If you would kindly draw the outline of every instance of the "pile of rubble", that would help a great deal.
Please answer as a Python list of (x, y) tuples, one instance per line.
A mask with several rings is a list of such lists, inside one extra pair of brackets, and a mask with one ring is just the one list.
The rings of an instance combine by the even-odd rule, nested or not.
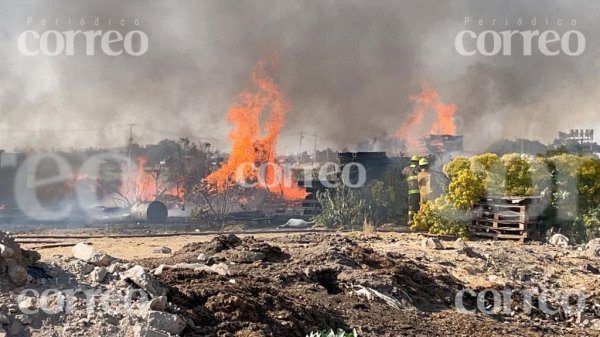
[(11, 285), (19, 287), (27, 283), (28, 277), (27, 268), (34, 264), (41, 257), (36, 252), (27, 250), (22, 250), (11, 235), (8, 233), (0, 231), (0, 281), (5, 286)]
[[(9, 233), (0, 231), (0, 293), (3, 294), (26, 284), (30, 278), (28, 270), (36, 261), (40, 259), (40, 255), (32, 251), (22, 250)], [(23, 330), (21, 320), (27, 322), (29, 318), (25, 315), (10, 315), (10, 305), (16, 302), (7, 302), (0, 302), (0, 336), (6, 336), (8, 331), (11, 336), (18, 336)]]
[[(72, 256), (54, 256), (41, 259), (37, 253), (21, 249), (9, 235), (0, 232), (0, 336), (131, 336), (142, 337), (175, 336), (305, 336), (311, 332), (326, 329), (357, 330), (360, 336), (389, 335), (455, 336), (459, 330), (464, 335), (511, 336), (535, 336), (540, 334), (600, 336), (600, 293), (596, 290), (600, 272), (600, 240), (592, 240), (586, 245), (572, 246), (566, 237), (555, 235), (547, 244), (535, 243), (442, 241), (437, 238), (422, 238), (415, 234), (326, 234), (310, 233), (261, 239), (250, 236), (220, 235), (209, 241), (188, 244), (171, 255), (161, 252), (161, 257), (129, 261), (115, 258), (83, 242), (72, 247)], [(466, 289), (481, 290), (528, 289), (551, 290), (580, 289), (586, 294), (586, 309), (576, 314), (565, 312), (547, 314), (537, 311), (526, 315), (520, 298), (510, 307), (510, 314), (467, 314), (456, 310), (456, 294)], [(466, 307), (474, 307), (477, 299), (464, 296)], [(493, 305), (493, 299), (487, 296), (483, 298), (486, 307)]]
[(173, 308), (166, 296), (166, 290), (149, 271), (141, 266), (116, 259), (105, 253), (96, 250), (90, 245), (81, 243), (72, 248), (73, 257), (57, 256), (35, 263), (40, 258), (37, 253), (20, 249), (11, 237), (2, 232), (0, 245), (2, 269), (0, 276), (3, 286), (0, 298), (0, 336), (62, 336), (66, 335), (81, 336), (171, 336), (180, 335), (187, 325), (186, 320), (176, 314), (170, 312)]

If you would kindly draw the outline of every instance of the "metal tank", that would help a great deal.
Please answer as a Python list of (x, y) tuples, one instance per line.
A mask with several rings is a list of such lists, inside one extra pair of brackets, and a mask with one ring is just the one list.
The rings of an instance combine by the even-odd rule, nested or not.
[(167, 206), (163, 203), (159, 201), (154, 201), (152, 202), (138, 202), (132, 205), (130, 211), (130, 215), (133, 220), (149, 222), (154, 223), (158, 223), (165, 222), (168, 216), (168, 211)]

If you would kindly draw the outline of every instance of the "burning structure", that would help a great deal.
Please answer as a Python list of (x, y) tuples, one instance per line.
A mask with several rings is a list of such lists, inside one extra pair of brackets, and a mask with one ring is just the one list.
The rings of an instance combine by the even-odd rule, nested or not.
[(463, 143), (463, 135), (443, 135), (429, 134), (422, 139), (423, 144), (429, 153), (441, 158), (443, 161), (454, 154), (464, 152)]
[[(441, 163), (445, 162), (455, 155), (463, 152), (463, 135), (456, 135), (457, 127), (455, 121), (456, 105), (451, 103), (444, 103), (435, 89), (429, 86), (425, 86), (420, 94), (415, 96), (411, 96), (410, 99), (415, 105), (412, 113), (396, 133), (396, 137), (404, 143), (405, 152), (423, 155), (433, 155), (439, 158)], [(430, 127), (427, 134), (425, 123), (429, 121)], [(433, 113), (431, 117), (427, 113)], [(429, 116), (429, 120), (425, 119)], [(420, 137), (423, 134), (427, 135)]]
[[(396, 137), (404, 142), (404, 146), (408, 152), (423, 154), (427, 152), (434, 153), (438, 153), (443, 149), (445, 153), (449, 150), (459, 149), (462, 150), (462, 136), (456, 136), (455, 114), (457, 110), (457, 105), (444, 103), (435, 89), (429, 86), (425, 86), (420, 94), (409, 98), (415, 103), (413, 112), (396, 133)], [(426, 121), (426, 116), (429, 111), (434, 113), (433, 121), (429, 117), (429, 121), (431, 125), (428, 136), (421, 140), (419, 136), (426, 132), (423, 125)]]

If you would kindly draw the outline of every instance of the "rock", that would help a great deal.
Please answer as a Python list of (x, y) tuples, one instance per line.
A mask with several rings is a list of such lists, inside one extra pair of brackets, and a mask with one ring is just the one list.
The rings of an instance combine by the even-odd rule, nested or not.
[(179, 263), (174, 265), (168, 265), (162, 264), (153, 271), (154, 275), (158, 276), (162, 274), (164, 270), (169, 269), (187, 269), (192, 270), (198, 272), (203, 271), (211, 273), (215, 273), (221, 275), (229, 275), (229, 269), (228, 265), (224, 263), (220, 263), (210, 266), (198, 263)]
[(585, 248), (588, 253), (592, 256), (598, 257), (599, 255), (600, 257), (600, 239), (598, 238), (591, 240), (586, 244)]
[(116, 262), (114, 263), (113, 263), (107, 267), (107, 271), (112, 274), (118, 272), (123, 271), (123, 265), (120, 263)]
[(582, 271), (586, 271), (596, 275), (600, 274), (600, 269), (594, 266), (587, 262), (583, 262), (581, 265), (581, 269)]
[(549, 243), (554, 246), (556, 247), (560, 247), (567, 248), (569, 245), (569, 239), (565, 236), (561, 234), (555, 234), (549, 239)]
[(164, 264), (162, 264), (153, 270), (153, 274), (156, 276), (161, 276), (165, 268), (168, 268), (168, 266)]
[(0, 257), (6, 258), (10, 258), (13, 257), (14, 253), (14, 250), (11, 248), (3, 244), (0, 244)]
[(439, 250), (444, 249), (444, 247), (439, 239), (429, 237), (431, 238), (425, 238), (421, 243), (422, 248), (434, 249)]
[(117, 288), (127, 288), (129, 286), (128, 282), (122, 279), (121, 279), (114, 283), (114, 286)]
[(8, 268), (8, 273), (11, 280), (16, 286), (21, 286), (27, 283), (28, 279), (28, 275), (27, 270), (23, 267), (19, 265), (15, 265)]
[(10, 323), (10, 319), (9, 318), (6, 314), (2, 313), (0, 313), (0, 325), (5, 325)]
[(588, 249), (594, 248), (596, 247), (600, 247), (600, 238), (596, 238), (591, 240), (586, 244), (585, 248)]
[(310, 226), (314, 224), (315, 223), (314, 221), (308, 222), (302, 219), (299, 219), (291, 218), (283, 225), (279, 227), (286, 228), (284, 227), (295, 228), (305, 228)]
[(81, 268), (80, 270), (81, 274), (86, 275), (90, 274), (94, 269), (94, 265), (87, 263), (83, 262), (80, 268)]
[(165, 296), (159, 296), (149, 301), (147, 306), (147, 310), (161, 311), (165, 311), (167, 306), (167, 297)]
[(102, 283), (106, 277), (108, 273), (107, 269), (104, 267), (97, 267), (90, 273), (90, 277), (92, 281), (98, 283)]
[(467, 245), (462, 238), (458, 238), (455, 242), (455, 249), (460, 250), (462, 250), (467, 247)]
[(154, 331), (146, 327), (139, 326), (135, 326), (133, 329), (133, 336), (136, 337), (164, 337), (166, 336), (163, 332)]
[(128, 279), (134, 283), (154, 297), (160, 296), (164, 296), (166, 293), (166, 289), (164, 289), (154, 277), (144, 271), (143, 266), (137, 265), (132, 268), (126, 271), (122, 274), (123, 278)]
[(170, 248), (163, 246), (156, 249), (154, 249), (153, 253), (166, 254), (171, 254), (172, 250)]
[(109, 266), (114, 259), (107, 254), (103, 252), (97, 251), (90, 245), (83, 243), (79, 243), (72, 248), (72, 252), (74, 257), (81, 260), (92, 264), (98, 266)]
[(186, 323), (181, 317), (177, 315), (164, 312), (156, 311), (150, 311), (147, 313), (146, 320), (149, 327), (154, 329), (163, 331), (168, 333), (178, 335), (182, 333), (186, 326)]
[(197, 258), (198, 261), (205, 262), (207, 261), (207, 257), (204, 253), (200, 253)]
[(476, 258), (484, 260), (487, 260), (487, 258), (483, 255), (474, 250), (472, 247), (465, 246), (462, 250), (463, 253), (467, 256), (471, 258)]
[(30, 315), (20, 314), (16, 315), (15, 314), (15, 318), (20, 321), (23, 325), (29, 325), (32, 323), (32, 319)]
[(250, 251), (228, 251), (225, 254), (229, 260), (238, 263), (251, 263), (259, 261), (266, 259), (266, 254), (262, 252)]
[(23, 300), (18, 303), (18, 309), (23, 312), (31, 312), (37, 309), (37, 301), (35, 297), (25, 297)]

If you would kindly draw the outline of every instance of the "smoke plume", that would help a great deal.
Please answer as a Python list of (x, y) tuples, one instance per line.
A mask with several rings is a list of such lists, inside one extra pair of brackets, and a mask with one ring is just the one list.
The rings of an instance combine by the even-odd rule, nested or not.
[[(300, 131), (317, 134), (319, 147), (350, 150), (358, 143), (395, 134), (414, 110), (410, 97), (419, 94), (423, 82), (429, 83), (438, 91), (442, 101), (456, 104), (457, 134), (464, 134), (467, 149), (479, 150), (499, 138), (527, 137), (549, 142), (559, 130), (574, 128), (594, 128), (600, 99), (600, 87), (597, 83), (599, 69), (597, 44), (600, 25), (595, 15), (600, 9), (600, 2), (566, 0), (543, 3), (504, 1), (340, 1), (210, 0), (197, 2), (185, 1), (40, 1), (0, 2), (0, 128), (3, 149), (107, 147), (123, 146), (129, 137), (129, 124), (134, 123), (134, 139), (142, 144), (180, 136), (213, 143), (221, 149), (228, 150), (227, 135), (232, 127), (226, 119), (228, 109), (236, 102), (236, 95), (252, 85), (251, 74), (254, 64), (274, 50), (279, 52), (280, 64), (273, 78), (289, 99), (290, 106), (278, 145), (282, 154), (296, 152)], [(143, 56), (120, 55), (24, 56), (16, 49), (19, 33), (29, 29), (41, 32), (48, 30), (143, 30), (149, 37), (149, 51)], [(555, 30), (560, 33), (575, 28), (586, 36), (586, 51), (580, 56), (518, 55), (519, 41), (513, 40), (515, 56), (460, 56), (454, 48), (454, 38), (464, 28), (479, 32), (486, 30)], [(576, 19), (576, 26), (557, 26), (558, 18), (570, 23)], [(472, 17), (472, 23), (464, 25), (465, 17)], [(486, 20), (484, 26), (477, 26), (478, 19)], [(490, 26), (491, 19), (498, 20), (497, 26)], [(81, 18), (85, 20), (85, 26), (77, 26)], [(72, 26), (65, 25), (70, 17)], [(140, 26), (132, 25), (137, 18)]]

